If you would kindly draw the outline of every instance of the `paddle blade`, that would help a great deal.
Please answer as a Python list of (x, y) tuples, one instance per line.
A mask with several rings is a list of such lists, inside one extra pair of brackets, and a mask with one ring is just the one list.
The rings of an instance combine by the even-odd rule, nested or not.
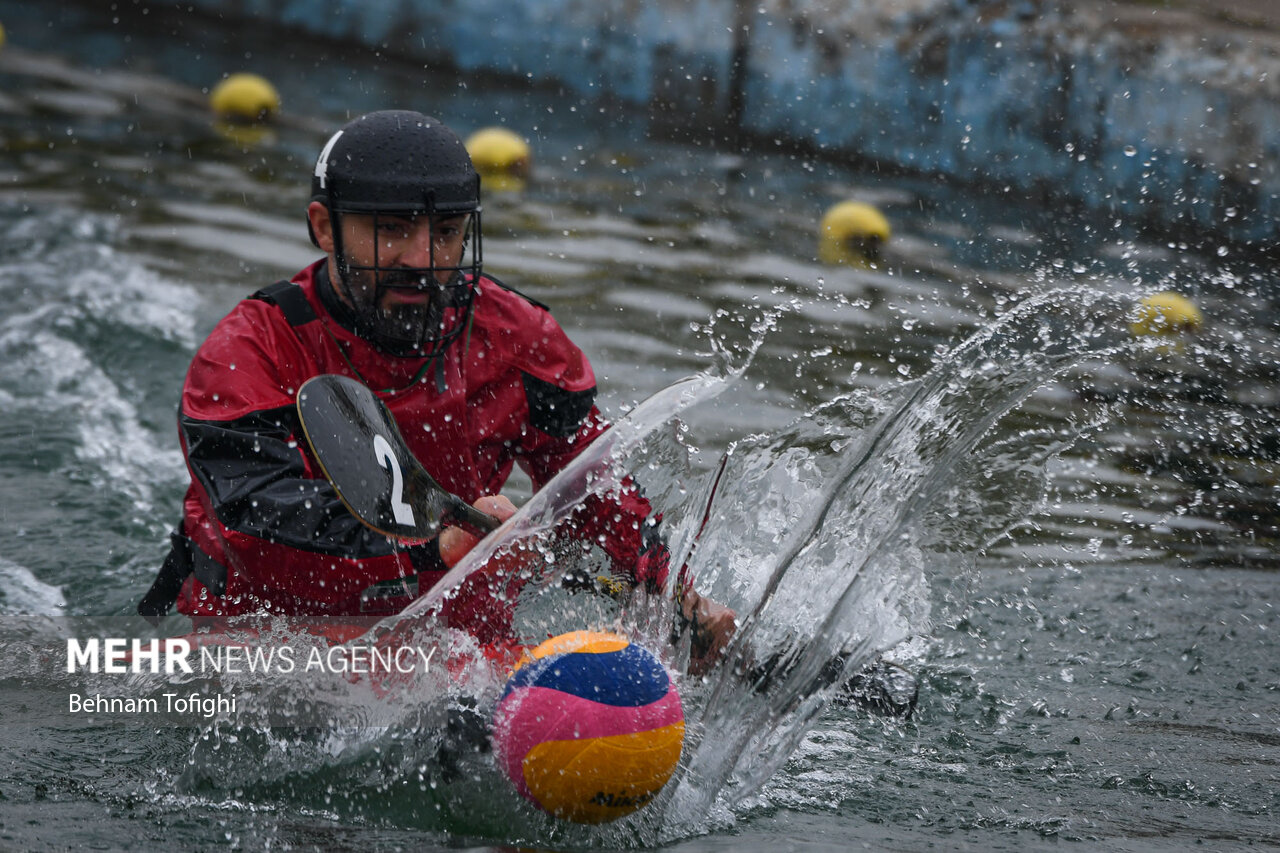
[(438, 534), (444, 518), (459, 499), (442, 489), (410, 453), (389, 411), (370, 389), (358, 381), (338, 375), (319, 375), (305, 382), (297, 394), (298, 413), (307, 439), (326, 476), (347, 508), (363, 523), (382, 534), (399, 538), (431, 539)]

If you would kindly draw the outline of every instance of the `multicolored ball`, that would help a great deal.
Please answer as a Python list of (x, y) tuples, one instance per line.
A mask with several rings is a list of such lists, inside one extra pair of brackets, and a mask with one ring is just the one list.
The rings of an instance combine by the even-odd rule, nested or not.
[(557, 636), (534, 648), (508, 681), (493, 714), (492, 739), (496, 760), (521, 794), (555, 817), (582, 823), (600, 823), (617, 819), (649, 803), (672, 776), (681, 754), (685, 722), (680, 697), (666, 669), (652, 653), (617, 634), (581, 631)]

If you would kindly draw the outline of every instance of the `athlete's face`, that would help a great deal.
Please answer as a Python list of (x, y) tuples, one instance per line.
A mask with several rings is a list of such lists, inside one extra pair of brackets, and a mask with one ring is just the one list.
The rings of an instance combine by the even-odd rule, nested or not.
[[(435, 218), (424, 216), (407, 216), (346, 214), (341, 217), (343, 232), (343, 247), (350, 269), (347, 282), (352, 297), (362, 302), (378, 299), (378, 308), (384, 311), (393, 311), (402, 306), (424, 305), (430, 301), (432, 289), (422, 278), (422, 270), (434, 268), (433, 276), (440, 285), (447, 285), (453, 278), (464, 254), (468, 220), (464, 217)], [(380, 284), (382, 292), (380, 299), (376, 295)], [(360, 268), (377, 266), (379, 270)]]
[[(324, 205), (313, 201), (307, 211), (316, 242), (330, 255), (330, 269), (335, 275), (335, 293), (354, 310), (374, 335), (397, 345), (424, 341), (442, 333), (451, 319), (449, 309), (456, 306), (465, 285), (459, 269), (466, 253), (470, 216), (443, 217), (349, 214), (332, 217)], [(341, 225), (340, 242), (333, 229)]]

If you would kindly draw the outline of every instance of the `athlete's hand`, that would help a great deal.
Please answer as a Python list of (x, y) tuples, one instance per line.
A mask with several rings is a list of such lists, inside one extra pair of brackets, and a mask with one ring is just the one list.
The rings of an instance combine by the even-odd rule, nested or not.
[[(440, 557), (447, 567), (452, 568), (480, 541), (480, 537), (475, 536), (458, 527), (447, 527), (439, 533), (438, 542)], [(504, 521), (512, 516), (518, 508), (504, 495), (481, 497), (472, 504), (475, 508), (496, 518), (500, 521)]]
[(690, 664), (690, 674), (701, 675), (708, 671), (720, 657), (736, 630), (736, 614), (734, 610), (709, 598), (700, 595), (692, 588), (685, 594), (681, 605), (684, 615), (692, 630), (692, 656)]

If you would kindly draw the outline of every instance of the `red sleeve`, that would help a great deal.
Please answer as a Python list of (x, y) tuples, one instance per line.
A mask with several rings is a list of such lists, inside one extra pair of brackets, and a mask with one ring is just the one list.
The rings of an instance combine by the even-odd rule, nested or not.
[[(610, 427), (595, 405), (596, 379), (587, 356), (573, 343), (547, 310), (507, 291), (486, 285), (476, 303), (489, 358), (502, 362), (503, 368), (488, 364), (496, 383), (509, 390), (518, 381), (523, 393), (503, 402), (522, 427), (516, 459), (530, 476), (535, 489), (540, 489)], [(616, 574), (650, 585), (666, 582), (665, 551), (651, 507), (638, 488), (630, 485), (618, 494), (589, 499), (573, 517), (573, 538), (591, 542), (606, 550)]]
[(179, 414), (179, 431), (192, 482), (184, 508), (184, 528), (194, 545), (228, 569), (225, 594), (218, 599), (193, 578), (185, 586), (179, 609), (195, 616), (227, 616), (259, 611), (308, 616), (347, 616), (392, 612), (411, 601), (411, 589), (376, 585), (412, 574), (410, 561), (384, 538), (363, 526), (347, 511), (310, 456), (294, 403), (296, 390), (313, 371), (308, 355), (277, 309), (261, 301), (246, 300), (217, 326), (190, 365)]

